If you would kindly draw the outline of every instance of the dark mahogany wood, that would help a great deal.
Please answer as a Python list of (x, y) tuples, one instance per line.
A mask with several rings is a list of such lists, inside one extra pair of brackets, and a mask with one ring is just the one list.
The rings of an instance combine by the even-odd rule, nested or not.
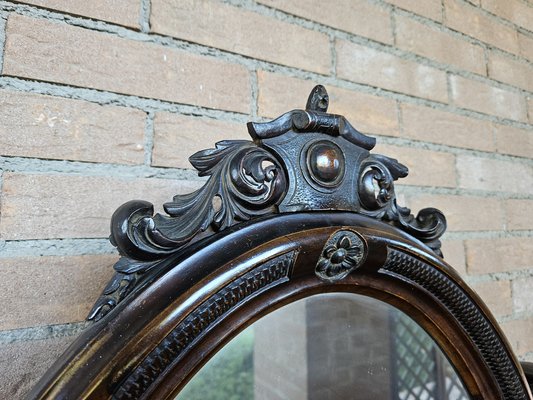
[[(77, 399), (172, 398), (213, 353), (255, 320), (290, 302), (318, 293), (331, 292), (353, 292), (377, 298), (402, 310), (424, 328), (438, 344), (453, 364), (473, 399), (526, 399), (531, 397), (523, 371), (490, 312), (452, 269), (423, 244), (387, 224), (357, 214), (340, 212), (286, 214), (236, 226), (214, 237), (206, 239), (168, 260), (158, 276), (141, 287), (109, 314), (83, 333), (36, 387), (29, 398), (62, 398)], [(315, 270), (328, 239), (339, 232), (353, 232), (361, 237), (368, 249), (362, 264), (342, 279), (330, 281), (319, 278)]]

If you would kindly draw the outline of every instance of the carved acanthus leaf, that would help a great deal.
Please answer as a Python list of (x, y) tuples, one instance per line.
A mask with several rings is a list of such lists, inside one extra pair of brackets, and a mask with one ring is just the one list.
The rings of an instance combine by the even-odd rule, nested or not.
[(143, 201), (130, 201), (119, 207), (112, 217), (111, 226), (111, 241), (123, 256), (114, 266), (116, 273), (89, 315), (89, 319), (98, 320), (123, 299), (136, 285), (140, 275), (151, 269), (164, 257), (179, 250), (201, 232), (208, 230), (215, 232), (251, 218), (274, 212), (276, 206), (286, 189), (286, 179), (285, 174), (277, 159), (264, 149), (249, 141), (223, 141), (217, 143), (215, 149), (203, 150), (191, 156), (190, 161), (199, 172), (199, 176), (210, 176), (206, 184), (193, 193), (175, 196), (172, 201), (164, 204), (165, 212), (169, 215), (154, 214), (153, 204)]
[[(167, 215), (157, 214), (153, 216), (153, 206), (149, 203), (139, 201), (127, 203), (119, 208), (112, 218), (112, 239), (122, 255), (139, 260), (151, 260), (160, 258), (175, 251), (187, 243), (200, 232), (210, 229), (217, 231), (257, 216), (273, 212), (277, 202), (286, 189), (286, 179), (282, 168), (277, 160), (267, 151), (248, 141), (223, 141), (216, 144), (216, 148), (201, 151), (193, 155), (190, 160), (201, 176), (210, 176), (205, 185), (193, 193), (175, 196), (172, 201), (163, 205)], [(219, 201), (219, 209), (214, 203)]]

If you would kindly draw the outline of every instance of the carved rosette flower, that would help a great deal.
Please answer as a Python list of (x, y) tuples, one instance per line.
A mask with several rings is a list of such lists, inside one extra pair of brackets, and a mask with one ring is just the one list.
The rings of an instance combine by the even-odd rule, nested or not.
[(351, 272), (359, 267), (366, 257), (366, 246), (364, 241), (359, 235), (352, 231), (343, 230), (337, 232), (329, 238), (325, 245), (320, 258), (316, 266), (315, 271), (316, 275), (322, 279), (332, 281), (343, 279)]

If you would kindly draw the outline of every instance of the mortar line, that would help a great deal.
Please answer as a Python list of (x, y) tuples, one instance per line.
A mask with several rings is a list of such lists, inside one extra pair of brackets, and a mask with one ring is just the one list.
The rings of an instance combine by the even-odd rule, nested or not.
[(396, 6), (392, 6), (390, 14), (390, 21), (392, 34), (393, 40), (392, 46), (397, 48), (397, 32), (396, 13)]
[(21, 341), (29, 341), (51, 339), (77, 336), (92, 323), (86, 322), (75, 322), (71, 323), (23, 328), (0, 331), (0, 344), (9, 344)]
[(510, 294), (511, 302), (511, 313), (514, 317), (516, 312), (515, 307), (514, 301), (516, 293), (514, 282), (517, 278), (513, 279), (509, 279)]
[(147, 113), (145, 120), (144, 135), (144, 164), (148, 167), (152, 166), (152, 162), (154, 145), (154, 123), (155, 113), (151, 111)]
[(7, 25), (7, 19), (8, 15), (5, 14), (7, 13), (1, 12), (0, 15), (0, 72), (3, 71), (3, 67), (5, 51), (6, 41), (7, 37), (6, 33)]
[(485, 73), (487, 77), (490, 77), (489, 59), (489, 55), (490, 49), (486, 46), (482, 46), (483, 51), (484, 67)]
[(398, 124), (400, 137), (404, 137), (404, 131), (405, 133), (404, 126), (403, 113), (401, 105), (402, 103), (398, 100), (396, 100), (396, 108)]
[(526, 320), (532, 318), (533, 318), (533, 311), (525, 311), (521, 312), (514, 312), (510, 315), (500, 317), (498, 322), (504, 323), (509, 322), (515, 321)]
[(450, 196), (463, 196), (481, 198), (487, 198), (505, 200), (533, 200), (533, 194), (525, 194), (522, 192), (512, 192), (489, 190), (476, 189), (457, 187), (439, 187), (433, 186), (411, 185), (404, 184), (400, 181), (398, 181), (396, 187), (397, 188), (396, 192), (403, 191), (408, 195), (427, 195)]
[(160, 179), (193, 181), (204, 182), (206, 178), (197, 176), (197, 171), (190, 169), (149, 166), (143, 164), (135, 165), (125, 165), (77, 161), (57, 160), (32, 158), (13, 156), (0, 156), (0, 168), (6, 172), (23, 172), (34, 175), (59, 175), (82, 176), (98, 176), (120, 178), (155, 178)]
[(451, 74), (450, 72), (446, 72), (446, 87), (448, 99), (448, 104), (453, 107), (456, 107), (454, 99), (452, 85), (451, 78)]
[(459, 158), (456, 154), (453, 160), (453, 169), (455, 180), (455, 185), (456, 187), (460, 187), (461, 176), (460, 172), (459, 163)]
[(331, 77), (336, 79), (337, 77), (337, 63), (336, 42), (336, 38), (331, 34), (327, 36), (329, 37), (330, 53), (331, 62), (330, 73)]
[(0, 259), (26, 257), (59, 256), (73, 256), (96, 255), (118, 255), (116, 250), (110, 243), (108, 238), (65, 238), (61, 239), (34, 239), (12, 240), (3, 240), (0, 250)]
[(500, 149), (500, 144), (498, 140), (497, 132), (496, 131), (497, 129), (495, 125), (494, 124), (490, 124), (491, 133), (491, 137), (493, 142), (494, 148), (494, 152), (492, 153), (497, 154), (502, 154), (498, 152), (501, 150)]
[(141, 32), (148, 33), (150, 32), (150, 26), (151, 4), (151, 0), (141, 0), (140, 3), (140, 8), (139, 23)]
[(258, 118), (259, 110), (259, 106), (258, 102), (259, 94), (258, 71), (254, 69), (249, 71), (250, 79), (250, 117), (253, 121)]
[(533, 238), (533, 231), (528, 231), (446, 231), (444, 239), (447, 240), (474, 240), (481, 239), (485, 240), (498, 239), (529, 239)]
[(470, 263), (468, 257), (467, 247), (466, 244), (466, 240), (461, 240), (461, 245), (463, 250), (465, 266), (465, 270), (467, 275), (468, 276), (470, 269)]

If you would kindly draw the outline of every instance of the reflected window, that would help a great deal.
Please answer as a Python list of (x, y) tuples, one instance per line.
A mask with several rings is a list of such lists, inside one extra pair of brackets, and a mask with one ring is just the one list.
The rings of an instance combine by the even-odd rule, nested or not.
[(381, 301), (356, 294), (334, 293), (316, 295), (287, 305), (259, 320), (238, 335), (215, 355), (190, 381), (177, 396), (177, 400), (339, 400), (347, 399), (376, 400), (461, 400), (469, 398), (459, 378), (442, 352), (429, 335), (404, 313)]

